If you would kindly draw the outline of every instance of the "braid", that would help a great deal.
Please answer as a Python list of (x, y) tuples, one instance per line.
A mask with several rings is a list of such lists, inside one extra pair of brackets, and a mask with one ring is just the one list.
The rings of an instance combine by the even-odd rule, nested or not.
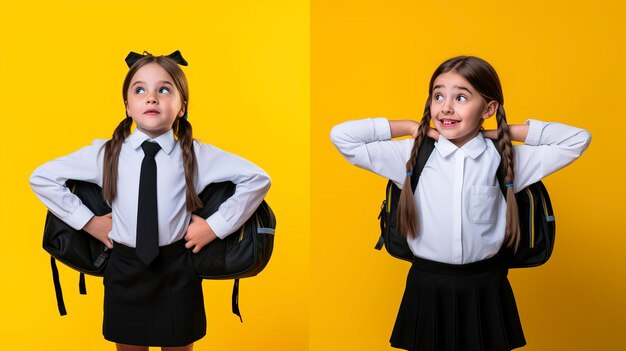
[(174, 129), (178, 140), (180, 144), (183, 156), (183, 163), (185, 172), (186, 190), (186, 206), (188, 211), (193, 211), (202, 206), (202, 203), (195, 191), (194, 184), (194, 180), (196, 172), (196, 158), (193, 147), (192, 126), (188, 121), (182, 118), (177, 118), (177, 122)]
[[(512, 184), (515, 176), (514, 168), (513, 149), (510, 137), (509, 127), (507, 123), (505, 111), (501, 103), (499, 105), (496, 116), (498, 128), (498, 137), (500, 149), (502, 153), (502, 162), (504, 166), (504, 182), (507, 184)], [(513, 187), (506, 187), (506, 201), (507, 205), (506, 216), (505, 239), (505, 245), (516, 250), (519, 245), (520, 239), (519, 214), (515, 194)]]
[[(407, 174), (404, 181), (398, 204), (398, 227), (402, 235), (414, 238), (418, 235), (418, 216), (411, 181), (411, 176)], [(420, 146), (425, 138), (430, 127), (430, 98), (429, 96), (418, 130), (409, 159), (406, 164), (406, 172), (412, 172), (416, 162)]]
[(121, 121), (114, 131), (112, 138), (105, 143), (104, 167), (103, 174), (103, 196), (110, 205), (116, 196), (116, 190), (118, 171), (118, 164), (121, 147), (125, 139), (129, 136), (133, 120), (128, 116)]

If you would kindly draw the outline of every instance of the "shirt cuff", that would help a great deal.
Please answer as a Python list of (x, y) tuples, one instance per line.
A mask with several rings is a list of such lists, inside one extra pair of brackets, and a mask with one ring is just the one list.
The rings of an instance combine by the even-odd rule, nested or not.
[(219, 239), (223, 239), (230, 234), (234, 232), (232, 228), (228, 223), (221, 215), (219, 212), (216, 212), (208, 218), (206, 220), (208, 224)]
[(540, 144), (540, 139), (544, 126), (544, 122), (530, 119), (525, 122), (525, 125), (529, 125), (527, 136), (525, 142), (526, 145), (536, 146)]
[(372, 121), (374, 125), (374, 129), (376, 134), (376, 136), (375, 140), (390, 140), (391, 138), (391, 129), (389, 123), (389, 121), (385, 118), (373, 118)]
[(66, 222), (69, 225), (73, 228), (77, 230), (81, 230), (94, 215), (94, 214), (87, 206), (81, 205), (83, 206), (78, 207), (76, 211), (69, 216)]

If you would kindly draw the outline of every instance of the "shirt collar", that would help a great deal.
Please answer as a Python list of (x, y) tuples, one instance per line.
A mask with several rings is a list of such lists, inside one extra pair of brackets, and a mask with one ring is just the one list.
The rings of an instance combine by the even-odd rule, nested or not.
[(445, 158), (452, 154), (457, 150), (461, 149), (466, 155), (473, 159), (475, 159), (481, 155), (487, 147), (485, 139), (482, 133), (478, 133), (476, 137), (472, 139), (460, 148), (459, 148), (453, 143), (447, 139), (442, 135), (439, 136), (439, 140), (435, 144), (435, 146), (440, 155)]
[(159, 144), (161, 148), (165, 153), (170, 154), (174, 147), (176, 143), (172, 128), (168, 131), (153, 139), (151, 138), (140, 130), (136, 128), (133, 132), (127, 139), (127, 141), (133, 149), (138, 149), (144, 141), (148, 140)]

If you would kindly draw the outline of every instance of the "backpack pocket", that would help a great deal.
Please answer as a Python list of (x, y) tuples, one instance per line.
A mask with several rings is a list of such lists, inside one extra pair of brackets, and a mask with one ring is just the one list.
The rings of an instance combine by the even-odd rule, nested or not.
[(497, 207), (500, 196), (500, 188), (497, 186), (472, 186), (470, 202), (470, 219), (472, 223), (483, 224), (490, 224), (495, 222), (497, 212)]

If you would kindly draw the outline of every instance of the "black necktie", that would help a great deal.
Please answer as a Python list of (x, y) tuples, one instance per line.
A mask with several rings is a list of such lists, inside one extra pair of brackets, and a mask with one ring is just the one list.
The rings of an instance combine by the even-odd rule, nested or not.
[(138, 202), (137, 225), (136, 253), (140, 260), (148, 266), (158, 254), (158, 222), (157, 199), (157, 168), (155, 156), (161, 148), (158, 143), (144, 141), (141, 146), (144, 152), (144, 157), (141, 166), (140, 180)]

